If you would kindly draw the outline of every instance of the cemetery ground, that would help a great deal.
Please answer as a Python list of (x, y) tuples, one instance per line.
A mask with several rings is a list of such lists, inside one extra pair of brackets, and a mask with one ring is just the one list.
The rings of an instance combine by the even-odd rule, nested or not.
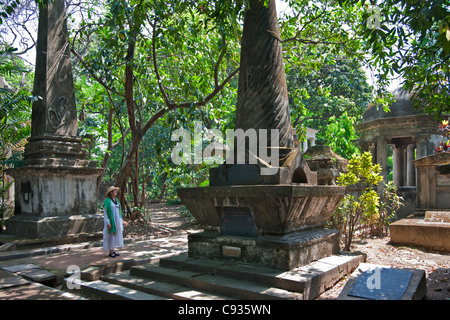
[[(424, 270), (426, 274), (427, 291), (426, 300), (450, 300), (450, 254), (439, 253), (425, 250), (418, 247), (391, 245), (389, 236), (378, 238), (356, 238), (350, 251), (358, 251), (366, 254), (366, 263), (388, 266), (395, 268), (411, 268)], [(140, 241), (145, 244), (147, 240), (153, 241), (150, 246), (157, 251), (171, 252), (177, 254), (186, 248), (186, 235), (200, 230), (197, 226), (188, 216), (183, 206), (164, 203), (149, 203), (147, 207), (151, 216), (151, 224), (146, 223), (139, 219), (125, 219), (124, 224), (126, 242), (123, 251), (125, 259), (135, 257), (139, 260), (149, 259), (145, 250), (149, 250), (148, 245), (139, 245)], [(94, 263), (101, 264), (111, 263), (111, 259), (106, 256), (99, 247), (91, 247), (75, 251), (53, 253), (35, 256), (28, 256), (18, 260), (4, 261), (9, 264), (34, 264), (48, 266), (61, 264), (66, 265), (67, 263), (85, 265), (82, 269)], [(317, 300), (332, 300), (337, 298), (350, 277), (349, 275), (339, 281), (336, 285), (319, 296)], [(12, 292), (8, 299), (14, 299), (14, 293), (17, 299), (26, 299), (28, 294), (31, 299), (46, 299), (50, 293), (40, 297), (35, 293), (22, 291), (18, 289)], [(0, 296), (0, 300), (6, 298)]]
[[(398, 268), (412, 268), (426, 271), (427, 289), (426, 300), (450, 300), (450, 254), (430, 251), (418, 247), (395, 245), (391, 245), (389, 236), (381, 237), (356, 239), (351, 247), (351, 251), (360, 251), (367, 255), (366, 262), (376, 264)], [(168, 228), (172, 230), (192, 232), (198, 228), (190, 218), (183, 214), (183, 206), (179, 205), (170, 205), (163, 203), (151, 203), (147, 206), (149, 207), (153, 225)], [(170, 230), (163, 230), (149, 226), (138, 220), (127, 220), (125, 224), (126, 237), (145, 237), (150, 235), (165, 236)], [(337, 298), (339, 294), (344, 287), (350, 275), (340, 281), (332, 288), (328, 290), (318, 297), (318, 299), (328, 300)]]

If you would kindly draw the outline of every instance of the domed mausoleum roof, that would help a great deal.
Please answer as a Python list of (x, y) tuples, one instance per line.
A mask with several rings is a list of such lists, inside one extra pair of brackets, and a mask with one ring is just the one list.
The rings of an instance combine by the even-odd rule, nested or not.
[(420, 110), (415, 108), (413, 103), (410, 99), (412, 95), (410, 92), (405, 91), (400, 88), (398, 88), (393, 92), (395, 101), (392, 105), (389, 106), (390, 112), (386, 113), (382, 107), (376, 105), (371, 103), (367, 108), (363, 116), (362, 122), (364, 123), (376, 120), (389, 118), (409, 116), (418, 115)]

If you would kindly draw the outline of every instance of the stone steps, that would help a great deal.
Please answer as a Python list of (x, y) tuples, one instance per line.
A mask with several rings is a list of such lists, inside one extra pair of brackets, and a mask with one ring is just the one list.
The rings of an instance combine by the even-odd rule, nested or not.
[(87, 298), (93, 300), (167, 300), (159, 296), (150, 294), (137, 290), (131, 289), (125, 286), (118, 285), (113, 283), (106, 282), (101, 280), (91, 281), (87, 281), (79, 280), (80, 289), (74, 289), (70, 291)]
[(102, 280), (106, 282), (115, 284), (132, 289), (138, 290), (147, 293), (152, 294), (169, 299), (184, 300), (220, 300), (229, 299), (228, 297), (207, 293), (180, 285), (161, 281), (161, 278), (157, 281), (137, 276), (130, 275), (130, 271), (123, 272), (102, 277)]
[(182, 254), (177, 256), (161, 259), (159, 265), (146, 265), (134, 266), (129, 270), (104, 276), (100, 280), (91, 282), (81, 281), (81, 289), (79, 293), (92, 299), (152, 299), (165, 300), (169, 299), (180, 300), (231, 300), (235, 299), (256, 300), (310, 300), (315, 298), (327, 289), (331, 287), (346, 275), (351, 273), (360, 263), (365, 261), (365, 256), (360, 254), (341, 254), (321, 259), (303, 267), (288, 271), (256, 266), (228, 261), (221, 261), (189, 258), (187, 254)]
[(269, 286), (246, 280), (240, 280), (227, 277), (199, 272), (167, 268), (159, 266), (141, 266), (130, 269), (130, 275), (132, 275), (154, 280), (162, 281), (187, 287), (204, 292), (209, 292), (230, 298), (249, 300), (263, 300), (267, 299), (272, 300), (283, 299), (303, 299), (302, 293), (291, 292), (286, 290)]

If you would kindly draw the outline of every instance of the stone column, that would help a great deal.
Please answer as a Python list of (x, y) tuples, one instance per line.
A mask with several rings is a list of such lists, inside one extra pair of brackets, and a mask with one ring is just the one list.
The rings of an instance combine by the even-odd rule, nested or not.
[(64, 0), (55, 0), (39, 7), (39, 17), (38, 36), (36, 48), (36, 64), (33, 94), (41, 97), (32, 106), (31, 136), (26, 144), (24, 154), (25, 166), (7, 171), (15, 179), (15, 215), (6, 221), (6, 232), (36, 238), (52, 238), (85, 233), (101, 232), (103, 223), (101, 215), (97, 214), (96, 181), (103, 169), (96, 167), (96, 162), (87, 160), (78, 131), (74, 86), (68, 39), (65, 6)]
[(429, 135), (422, 135), (420, 136), (416, 136), (416, 150), (417, 150), (416, 154), (416, 158), (419, 159), (420, 159), (428, 155), (428, 147)]
[(407, 146), (407, 168), (406, 166), (407, 172), (406, 176), (407, 178), (407, 186), (415, 186), (416, 184), (416, 174), (415, 170), (416, 170), (414, 165), (413, 162), (415, 159), (415, 145), (411, 144)]
[[(282, 42), (279, 29), (275, 0), (266, 2), (261, 0), (250, 0), (244, 15), (244, 22), (241, 43), (240, 67), (236, 110), (235, 131), (236, 136), (234, 154), (227, 158), (226, 164), (210, 170), (210, 186), (224, 185), (261, 184), (279, 184), (300, 183), (317, 184), (317, 173), (310, 170), (299, 147), (294, 144), (294, 135), (291, 121), (283, 57)], [(246, 136), (257, 137), (258, 151), (253, 151), (255, 144), (245, 142)], [(270, 160), (267, 154), (271, 153)]]
[(388, 180), (387, 161), (387, 143), (385, 138), (379, 138), (377, 139), (376, 148), (376, 163), (380, 164), (382, 168), (382, 170), (381, 175), (382, 175), (385, 182), (389, 181)]
[[(283, 55), (275, 1), (270, 1), (266, 6), (262, 0), (249, 0), (250, 10), (245, 11), (243, 33), (241, 43), (241, 53), (235, 128), (244, 130), (253, 129), (257, 130), (262, 129), (278, 129), (280, 153), (284, 150), (294, 148), (294, 141), (289, 106), (287, 87), (284, 68)], [(272, 139), (267, 139), (269, 144)]]
[(367, 145), (367, 147), (363, 148), (362, 152), (369, 151), (372, 155), (372, 162), (374, 163), (378, 163), (377, 154), (377, 144), (372, 142), (369, 142)]
[[(45, 165), (51, 163), (53, 165), (60, 160), (81, 159), (86, 156), (82, 146), (81, 139), (78, 135), (78, 125), (73, 78), (68, 39), (65, 6), (64, 1), (58, 0), (48, 4), (48, 6), (42, 5), (39, 10), (39, 23), (36, 50), (35, 76), (34, 80), (33, 95), (41, 97), (33, 103), (32, 112), (31, 136), (25, 148), (24, 156), (28, 163), (41, 164)], [(48, 158), (53, 158), (49, 162)]]
[(402, 186), (403, 186), (403, 164), (404, 160), (403, 153), (403, 146), (394, 146), (393, 159), (393, 180), (394, 182), (397, 187)]
[(302, 151), (303, 153), (307, 151), (308, 147), (308, 140), (306, 140), (302, 142)]

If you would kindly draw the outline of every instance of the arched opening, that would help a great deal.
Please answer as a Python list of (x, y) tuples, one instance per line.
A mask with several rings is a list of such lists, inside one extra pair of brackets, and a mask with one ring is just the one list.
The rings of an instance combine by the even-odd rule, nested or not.
[(307, 175), (303, 169), (304, 168), (299, 167), (294, 171), (293, 176), (292, 182), (295, 183), (308, 183)]

